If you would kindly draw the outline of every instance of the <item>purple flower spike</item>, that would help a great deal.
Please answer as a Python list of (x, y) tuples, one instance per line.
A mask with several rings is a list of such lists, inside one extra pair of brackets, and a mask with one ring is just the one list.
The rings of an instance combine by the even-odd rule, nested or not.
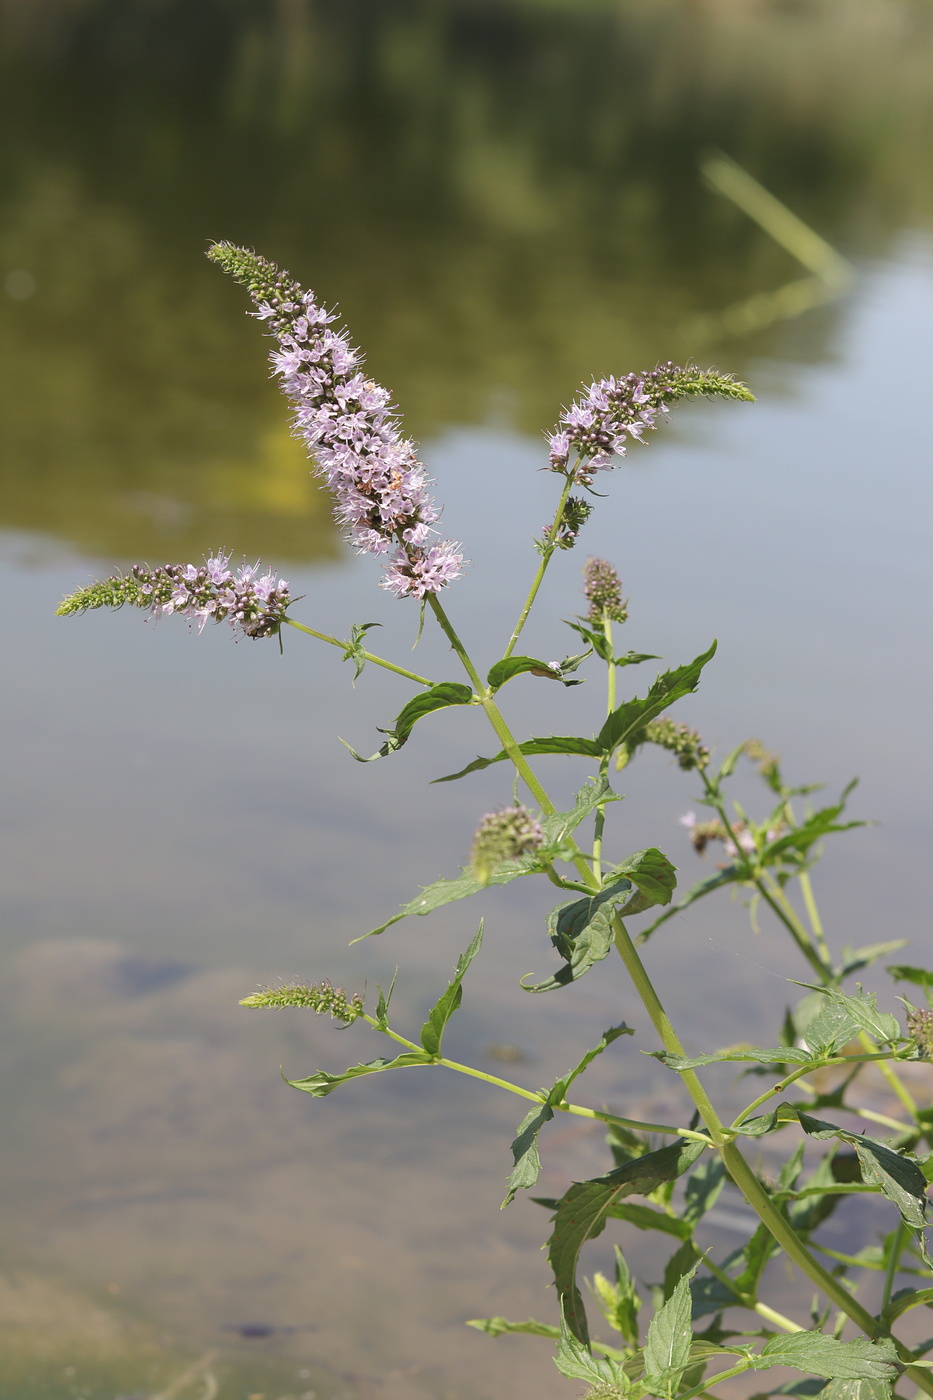
[[(553, 432), (548, 437), (551, 469), (564, 474), (574, 471), (574, 480), (585, 486), (590, 484), (594, 472), (612, 467), (614, 457), (624, 456), (630, 441), (642, 442), (644, 433), (659, 426), (668, 412), (669, 405), (680, 398), (707, 395), (749, 400), (753, 398), (748, 389), (730, 376), (701, 371), (693, 366), (681, 367), (666, 361), (650, 371), (602, 379), (593, 383), (562, 415)], [(574, 469), (570, 463), (572, 453), (579, 464)]]
[(463, 558), (455, 541), (430, 543), (439, 514), (428, 492), (428, 477), (411, 441), (401, 436), (398, 413), (387, 390), (363, 375), (361, 353), (350, 345), (346, 331), (330, 329), (336, 315), (317, 304), (313, 293), (302, 289), (289, 275), (251, 251), (217, 243), (207, 255), (247, 288), (257, 308), (255, 315), (266, 323), (279, 345), (269, 358), (295, 411), (293, 428), (335, 497), (335, 517), (357, 552), (389, 556), (381, 586), (398, 597), (435, 593), (462, 574)]

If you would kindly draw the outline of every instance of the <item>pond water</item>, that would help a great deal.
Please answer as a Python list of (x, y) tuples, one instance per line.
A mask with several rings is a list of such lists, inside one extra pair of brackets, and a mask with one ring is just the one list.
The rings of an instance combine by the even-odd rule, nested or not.
[[(748, 380), (757, 404), (693, 404), (614, 472), (577, 551), (557, 558), (526, 640), (531, 655), (565, 653), (587, 553), (613, 560), (632, 598), (626, 645), (679, 664), (720, 640), (699, 692), (676, 711), (722, 752), (753, 733), (784, 754), (790, 775), (838, 790), (858, 772), (852, 812), (877, 822), (830, 845), (817, 884), (834, 946), (903, 936), (928, 955), (931, 472), (928, 417), (933, 285), (929, 8), (905, 4), (709, 5), (384, 0), (6, 4), (0, 53), (2, 572), (5, 608), (1, 1042), (6, 1151), (0, 1194), (0, 1327), (9, 1359), (0, 1397), (101, 1400), (152, 1393), (235, 1396), (467, 1400), (567, 1394), (540, 1340), (484, 1338), (462, 1320), (491, 1314), (552, 1319), (540, 1208), (524, 1200), (499, 1213), (518, 1101), (455, 1075), (398, 1073), (316, 1102), (280, 1081), (384, 1053), (375, 1036), (299, 1013), (246, 1013), (236, 1002), (261, 982), (323, 976), (369, 992), (401, 968), (393, 1006), (413, 1031), (484, 914), (488, 939), (450, 1033), (450, 1053), (532, 1086), (550, 1081), (623, 1016), (638, 1031), (599, 1061), (585, 1097), (636, 1117), (683, 1116), (677, 1083), (640, 1052), (655, 1043), (618, 966), (543, 1001), (520, 992), (521, 976), (550, 970), (545, 891), (508, 888), (348, 947), (430, 879), (457, 871), (480, 815), (511, 795), (501, 768), (433, 789), (428, 781), (492, 749), (476, 714), (433, 716), (390, 761), (356, 766), (336, 736), (368, 752), (411, 690), (370, 666), (354, 688), (337, 652), (290, 632), (283, 652), (128, 614), (54, 618), (61, 595), (134, 559), (194, 558), (222, 544), (280, 566), (303, 600), (294, 615), (342, 637), (355, 621), (380, 621), (379, 650), (405, 663), (416, 634), (416, 612), (379, 592), (377, 566), (343, 548), (265, 372), (263, 343), (240, 294), (202, 256), (216, 236), (254, 244), (340, 306), (375, 375), (394, 389), (472, 567), (449, 592), (450, 614), (479, 657), (505, 640), (536, 561), (530, 543), (554, 502), (541, 438), (582, 378), (694, 354)], [(768, 922), (753, 936), (743, 907), (723, 900), (669, 923), (646, 954), (687, 1045), (699, 1050), (776, 1026), (801, 971)], [(847, 296), (741, 335), (722, 310), (801, 276), (793, 257), (697, 175), (706, 147), (722, 147), (852, 262)], [(696, 790), (663, 753), (649, 753), (625, 773), (618, 842), (667, 850), (688, 882), (701, 873), (679, 821)], [(556, 1124), (543, 1146), (545, 1195), (610, 1165), (600, 1133), (577, 1121)], [(533, 734), (566, 725), (582, 694), (523, 678), (504, 696), (506, 713)], [(449, 654), (428, 626), (411, 664), (425, 675), (457, 679)], [(545, 759), (540, 772), (561, 800), (586, 776), (586, 764)], [(890, 1222), (874, 1209), (838, 1220), (839, 1239), (870, 1238)], [(627, 1242), (643, 1278), (658, 1277), (665, 1257), (642, 1238)], [(727, 1247), (738, 1206), (728, 1201), (709, 1224), (709, 1242)], [(609, 1233), (588, 1248), (589, 1273), (612, 1257)], [(774, 1300), (800, 1310), (778, 1273)]]

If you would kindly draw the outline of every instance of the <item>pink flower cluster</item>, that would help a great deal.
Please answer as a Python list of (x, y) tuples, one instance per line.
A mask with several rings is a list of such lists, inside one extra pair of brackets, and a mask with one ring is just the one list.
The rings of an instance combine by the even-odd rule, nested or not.
[(417, 458), (414, 444), (400, 435), (398, 414), (387, 390), (363, 375), (361, 353), (350, 345), (346, 330), (331, 328), (336, 318), (290, 277), (254, 253), (220, 243), (209, 255), (248, 287), (257, 308), (255, 315), (266, 323), (279, 344), (270, 359), (295, 410), (294, 433), (304, 444), (335, 498), (335, 515), (351, 544), (360, 552), (389, 556), (381, 586), (398, 597), (436, 593), (461, 574), (463, 560), (455, 541), (431, 542), (438, 513), (429, 494), (427, 472)]

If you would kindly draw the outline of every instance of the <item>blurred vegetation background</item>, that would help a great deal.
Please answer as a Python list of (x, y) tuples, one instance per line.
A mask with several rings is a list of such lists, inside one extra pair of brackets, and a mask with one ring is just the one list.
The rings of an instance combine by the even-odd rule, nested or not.
[[(263, 346), (241, 298), (201, 257), (210, 238), (250, 242), (342, 307), (375, 375), (393, 388), (412, 434), (425, 439), (452, 423), (505, 422), (535, 435), (548, 427), (583, 377), (711, 350), (691, 343), (691, 322), (747, 295), (776, 288), (800, 271), (790, 256), (698, 178), (697, 159), (707, 146), (723, 149), (851, 259), (881, 256), (904, 228), (929, 227), (933, 213), (933, 5), (917, 0), (0, 0), (0, 281), (0, 442), (3, 478), (0, 520), (107, 556), (199, 552), (221, 541), (283, 560), (333, 554), (341, 547), (262, 367)], [(772, 328), (727, 348), (730, 370), (777, 344), (794, 358), (823, 357), (835, 310), (810, 314), (804, 331)]]

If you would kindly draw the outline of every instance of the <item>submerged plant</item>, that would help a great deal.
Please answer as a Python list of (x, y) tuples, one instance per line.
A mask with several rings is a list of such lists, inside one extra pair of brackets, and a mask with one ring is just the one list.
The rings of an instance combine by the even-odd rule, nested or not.
[[(809, 877), (825, 837), (862, 824), (844, 818), (849, 788), (832, 804), (799, 808), (812, 789), (787, 785), (779, 759), (756, 740), (745, 741), (715, 765), (699, 733), (666, 713), (696, 688), (716, 644), (620, 702), (619, 673), (657, 657), (617, 649), (614, 631), (629, 614), (613, 564), (590, 558), (584, 569), (585, 613), (568, 623), (585, 649), (558, 662), (515, 653), (553, 554), (573, 548), (594, 506), (593, 478), (660, 423), (676, 401), (703, 395), (750, 401), (750, 391), (727, 375), (672, 364), (591, 384), (561, 416), (549, 439), (549, 467), (562, 478), (555, 514), (536, 542), (539, 559), (508, 644), (487, 657), (485, 677), (461, 641), (439, 595), (463, 570), (459, 546), (438, 536), (427, 476), (385, 390), (364, 376), (359, 354), (311, 292), (253, 252), (219, 243), (209, 256), (247, 288), (276, 345), (271, 358), (293, 410), (293, 427), (333, 494), (336, 517), (355, 549), (383, 557), (383, 588), (432, 612), (467, 679), (434, 681), (364, 648), (368, 623), (343, 640), (293, 619), (288, 586), (255, 565), (231, 569), (227, 552), (196, 564), (143, 565), (80, 590), (62, 603), (61, 615), (130, 603), (158, 617), (178, 611), (199, 625), (224, 620), (251, 639), (276, 635), (286, 625), (340, 648), (358, 678), (367, 663), (387, 668), (418, 686), (371, 759), (387, 758), (406, 743), (421, 718), (442, 708), (481, 707), (500, 747), (439, 780), (452, 781), (494, 764), (507, 763), (527, 796), (479, 818), (469, 858), (460, 874), (428, 884), (372, 934), (495, 885), (537, 875), (562, 891), (545, 929), (557, 959), (552, 974), (524, 992), (558, 995), (617, 951), (661, 1044), (653, 1053), (681, 1081), (684, 1109), (675, 1123), (648, 1123), (582, 1101), (580, 1083), (591, 1062), (634, 1032), (624, 1023), (612, 1026), (550, 1087), (533, 1090), (445, 1057), (442, 1038), (483, 940), (482, 923), (414, 1040), (390, 1023), (390, 995), (379, 990), (374, 1008), (325, 981), (264, 989), (244, 998), (245, 1007), (306, 1008), (350, 1026), (361, 1021), (394, 1043), (395, 1054), (288, 1082), (314, 1097), (328, 1095), (355, 1078), (418, 1065), (468, 1074), (523, 1100), (529, 1108), (516, 1130), (504, 1206), (538, 1182), (540, 1134), (563, 1112), (606, 1124), (611, 1158), (607, 1171), (543, 1203), (553, 1214), (548, 1250), (556, 1294), (551, 1321), (472, 1320), (490, 1336), (523, 1331), (553, 1339), (559, 1372), (588, 1386), (587, 1396), (690, 1400), (745, 1372), (788, 1367), (816, 1379), (788, 1386), (777, 1377), (757, 1380), (758, 1394), (820, 1394), (826, 1400), (888, 1400), (902, 1376), (933, 1396), (926, 1344), (912, 1351), (897, 1333), (898, 1318), (933, 1301), (924, 1235), (927, 1181), (933, 1174), (933, 1108), (917, 1101), (899, 1066), (933, 1057), (933, 971), (897, 963), (887, 971), (920, 991), (927, 1007), (907, 1005), (904, 1023), (847, 979), (902, 946), (901, 940), (831, 950)], [(674, 915), (730, 885), (768, 909), (804, 959), (807, 996), (785, 1015), (771, 1042), (687, 1054), (637, 951)], [(675, 901), (676, 866), (654, 846), (627, 855), (611, 846), (607, 820), (618, 797), (609, 780), (649, 745), (666, 749), (690, 778), (707, 815), (682, 818), (697, 854), (724, 858)], [(576, 671), (592, 658), (605, 669), (607, 699), (595, 733), (517, 737), (497, 706), (497, 691), (520, 675), (577, 686)], [(822, 1227), (844, 1198), (866, 1193), (887, 1198), (893, 1226), (880, 1245), (847, 1255), (828, 1242)], [(720, 1260), (697, 1245), (696, 1230), (729, 1182), (757, 1217), (746, 1243)], [(659, 1231), (673, 1246), (646, 1328), (639, 1316), (643, 1303), (626, 1257), (627, 1231)], [(581, 1248), (610, 1224), (618, 1236), (614, 1279), (597, 1273), (589, 1287), (613, 1340), (593, 1334), (578, 1276)], [(764, 1079), (761, 1089), (731, 1122), (721, 1116), (699, 1071), (725, 1062)], [(592, 768), (569, 810), (557, 811), (530, 761), (545, 753), (582, 758)], [(789, 1317), (768, 1302), (767, 1264), (782, 1253), (817, 1299), (809, 1316)], [(759, 820), (727, 801), (729, 783), (743, 759), (754, 763), (769, 797)], [(748, 1161), (757, 1139), (780, 1133), (790, 1142), (787, 1160), (773, 1179), (764, 1179)], [(868, 1064), (882, 1074), (899, 1106), (897, 1118), (877, 1111), (861, 1093)], [(884, 1279), (873, 1310), (856, 1295), (872, 1271)], [(815, 1163), (804, 1169), (804, 1143), (825, 1144)], [(633, 935), (628, 923), (644, 915), (650, 920)]]

